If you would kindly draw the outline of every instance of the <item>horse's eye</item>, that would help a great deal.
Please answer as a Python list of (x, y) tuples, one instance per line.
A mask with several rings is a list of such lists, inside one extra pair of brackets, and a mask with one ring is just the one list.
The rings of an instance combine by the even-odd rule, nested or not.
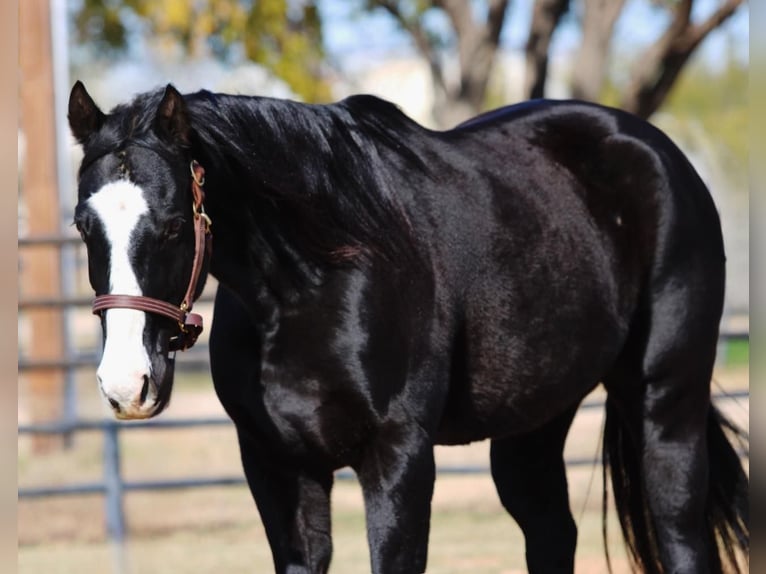
[(175, 218), (177, 219), (170, 220), (165, 226), (163, 233), (163, 240), (171, 240), (175, 239), (179, 237), (183, 226), (184, 220), (181, 218)]

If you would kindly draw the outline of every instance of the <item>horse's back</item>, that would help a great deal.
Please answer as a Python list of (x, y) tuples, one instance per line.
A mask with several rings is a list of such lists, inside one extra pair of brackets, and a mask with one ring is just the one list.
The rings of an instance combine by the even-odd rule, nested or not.
[[(663, 270), (692, 261), (722, 261), (720, 226), (707, 190), (682, 153), (656, 128), (623, 112), (583, 103), (543, 101), (505, 109), (470, 121), (442, 136), (465, 162), (465, 172), (446, 193), (462, 199), (464, 209), (454, 209), (440, 221), (446, 243), (453, 241), (452, 249), (441, 249), (437, 255), (446, 259), (443, 289), (461, 289), (456, 305), (455, 361), (442, 431), (443, 441), (458, 442), (484, 434), (523, 432), (564, 411), (604, 378), (625, 348), (637, 309), (661, 280)], [(704, 263), (676, 281), (705, 280)], [(710, 269), (710, 280), (719, 281), (719, 265)]]
[(689, 257), (723, 261), (723, 243), (718, 215), (708, 189), (685, 156), (667, 136), (652, 125), (626, 112), (584, 102), (539, 100), (505, 108), (471, 120), (442, 135), (443, 142), (454, 152), (446, 155), (457, 167), (443, 166), (445, 174), (435, 192), (426, 196), (429, 203), (449, 203), (451, 208), (435, 225), (443, 243), (454, 245), (454, 237), (467, 244), (452, 259), (469, 283), (462, 286), (470, 291), (478, 276), (490, 271), (509, 275), (511, 280), (539, 277), (574, 277), (588, 273), (617, 313), (630, 315), (637, 301), (642, 280), (659, 276), (665, 267)]

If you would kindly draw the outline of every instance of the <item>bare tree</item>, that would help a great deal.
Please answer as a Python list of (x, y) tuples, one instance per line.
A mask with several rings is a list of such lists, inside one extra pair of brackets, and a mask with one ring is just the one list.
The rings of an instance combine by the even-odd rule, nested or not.
[[(509, 3), (509, 0), (486, 0), (480, 3), (467, 0), (364, 0), (367, 10), (384, 9), (409, 34), (416, 48), (429, 64), (435, 95), (434, 118), (440, 125), (450, 126), (482, 110)], [(664, 101), (690, 56), (708, 34), (727, 20), (745, 0), (721, 0), (717, 10), (702, 23), (691, 22), (691, 10), (695, 0), (650, 0), (672, 11), (671, 22), (656, 42), (637, 58), (628, 81), (619, 97), (622, 108), (648, 118)], [(582, 0), (581, 26), (582, 38), (573, 63), (572, 97), (593, 101), (601, 99), (608, 72), (614, 28), (625, 6), (626, 0)], [(530, 98), (544, 97), (550, 45), (553, 34), (572, 5), (571, 0), (534, 0), (533, 14), (526, 49), (525, 95)], [(453, 35), (449, 43), (428, 27), (427, 13), (433, 10), (443, 11), (451, 25)], [(444, 68), (444, 43), (455, 44), (459, 68), (459, 81), (450, 83)]]
[(629, 82), (621, 97), (621, 107), (642, 117), (648, 117), (658, 109), (667, 96), (682, 70), (695, 50), (710, 33), (732, 16), (744, 0), (723, 0), (715, 11), (704, 21), (697, 23), (691, 22), (691, 13), (694, 0), (679, 0), (674, 4), (672, 20), (660, 39), (638, 58)]
[[(434, 88), (435, 99), (434, 108), (434, 118), (441, 126), (453, 125), (481, 111), (505, 19), (509, 0), (488, 0), (485, 17), (478, 17), (472, 4), (464, 0), (434, 0), (430, 2), (415, 2), (404, 0), (366, 0), (367, 9), (380, 8), (388, 12), (411, 37), (418, 51), (428, 61)], [(425, 17), (426, 11), (435, 9), (443, 11), (451, 24), (458, 52), (459, 80), (454, 84), (447, 81), (441, 54), (441, 45), (438, 35), (428, 28)]]
[[(636, 59), (627, 82), (619, 97), (620, 107), (645, 118), (651, 116), (662, 104), (694, 51), (709, 34), (728, 19), (745, 0), (721, 0), (715, 12), (699, 24), (690, 21), (694, 0), (678, 0), (664, 4), (672, 13), (671, 21), (658, 40)], [(581, 43), (573, 62), (572, 85), (572, 97), (592, 101), (599, 101), (606, 81), (614, 27), (625, 6), (625, 0), (583, 0), (583, 9), (581, 21), (582, 35)], [(547, 56), (550, 39), (566, 8), (560, 7), (569, 0), (535, 0), (530, 36), (527, 46), (527, 75), (525, 83), (528, 97), (542, 97), (544, 92)]]

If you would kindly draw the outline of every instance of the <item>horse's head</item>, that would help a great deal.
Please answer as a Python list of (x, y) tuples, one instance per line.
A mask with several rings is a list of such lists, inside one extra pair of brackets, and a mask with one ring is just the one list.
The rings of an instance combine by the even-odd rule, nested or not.
[[(190, 126), (183, 98), (171, 85), (159, 93), (139, 97), (131, 104), (117, 107), (109, 114), (102, 113), (81, 83), (77, 82), (71, 92), (69, 104), (70, 129), (85, 151), (79, 174), (78, 203), (75, 210), (75, 224), (87, 246), (89, 278), (97, 297), (94, 307), (101, 316), (104, 341), (103, 355), (97, 371), (100, 389), (117, 417), (123, 419), (148, 418), (161, 412), (169, 401), (173, 378), (172, 350), (189, 345), (183, 313), (203, 289), (206, 271), (204, 267), (205, 249), (199, 250), (199, 206), (193, 206), (193, 172), (189, 146)], [(168, 304), (164, 311), (148, 311), (163, 302)], [(195, 283), (190, 279), (196, 268), (201, 278)], [(197, 250), (202, 263), (194, 265)], [(173, 308), (181, 318), (173, 318)]]

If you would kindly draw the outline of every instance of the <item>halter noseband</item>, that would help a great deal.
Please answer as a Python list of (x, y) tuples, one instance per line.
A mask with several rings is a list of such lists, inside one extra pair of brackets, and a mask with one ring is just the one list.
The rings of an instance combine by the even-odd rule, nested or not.
[(191, 312), (194, 300), (194, 296), (206, 253), (209, 253), (211, 245), (210, 219), (205, 212), (203, 207), (204, 195), (202, 188), (204, 184), (204, 168), (195, 161), (191, 163), (195, 245), (195, 249), (191, 275), (187, 291), (181, 304), (177, 306), (161, 300), (143, 296), (112, 294), (97, 296), (92, 305), (93, 313), (100, 316), (104, 310), (112, 308), (124, 308), (159, 314), (175, 320), (180, 328), (180, 334), (170, 340), (170, 351), (185, 350), (194, 345), (203, 328), (203, 321), (201, 315)]

